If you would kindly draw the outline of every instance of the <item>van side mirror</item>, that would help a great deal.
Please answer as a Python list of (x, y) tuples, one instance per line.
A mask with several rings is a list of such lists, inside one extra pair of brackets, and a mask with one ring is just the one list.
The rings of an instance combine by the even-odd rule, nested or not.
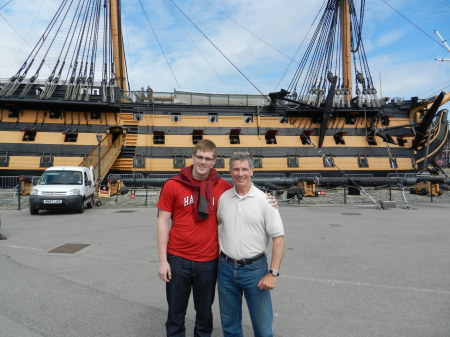
[(88, 186), (92, 186), (92, 181), (88, 179), (88, 181), (87, 179), (85, 185)]

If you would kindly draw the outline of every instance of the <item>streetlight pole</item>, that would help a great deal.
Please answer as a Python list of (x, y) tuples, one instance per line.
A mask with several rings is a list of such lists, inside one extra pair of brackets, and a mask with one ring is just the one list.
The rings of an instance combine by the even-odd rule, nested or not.
[(98, 143), (98, 185), (100, 188), (101, 168), (101, 148), (102, 134), (100, 133), (99, 132), (96, 136)]

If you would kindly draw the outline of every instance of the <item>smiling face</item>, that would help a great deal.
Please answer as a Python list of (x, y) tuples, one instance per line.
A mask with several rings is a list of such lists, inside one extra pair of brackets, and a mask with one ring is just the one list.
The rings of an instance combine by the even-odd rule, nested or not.
[(192, 173), (195, 180), (203, 180), (207, 178), (211, 169), (212, 169), (215, 164), (215, 156), (214, 152), (198, 150), (192, 155), (193, 167)]
[(241, 195), (245, 195), (249, 191), (251, 187), (251, 178), (253, 175), (253, 170), (250, 165), (248, 159), (239, 160), (241, 159), (236, 159), (231, 162), (230, 171), (231, 176), (237, 193)]
[(214, 166), (216, 161), (217, 153), (217, 148), (215, 144), (211, 141), (207, 139), (202, 139), (196, 143), (193, 149), (192, 156), (193, 169), (192, 170), (193, 178), (197, 180), (203, 180), (207, 178), (211, 170)]

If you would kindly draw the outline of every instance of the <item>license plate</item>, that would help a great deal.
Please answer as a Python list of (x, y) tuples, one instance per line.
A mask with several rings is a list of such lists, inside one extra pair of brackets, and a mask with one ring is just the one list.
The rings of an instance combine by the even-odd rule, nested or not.
[(43, 203), (46, 204), (62, 204), (62, 200), (43, 200)]

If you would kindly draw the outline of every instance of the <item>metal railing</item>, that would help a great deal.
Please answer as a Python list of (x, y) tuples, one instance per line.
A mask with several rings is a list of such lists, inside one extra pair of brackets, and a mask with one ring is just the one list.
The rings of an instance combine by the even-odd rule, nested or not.
[(292, 172), (291, 177), (296, 178), (312, 178), (321, 177), (321, 174), (319, 173), (293, 173)]
[[(113, 177), (116, 179), (122, 180), (123, 179), (144, 179), (144, 174), (140, 173), (134, 173), (132, 174), (109, 174), (108, 176), (108, 180)], [(141, 182), (135, 181), (136, 182), (124, 184), (126, 187), (133, 188), (144, 188), (145, 186), (145, 184)]]
[(176, 173), (154, 173), (148, 174), (147, 178), (164, 178), (168, 179), (173, 177), (177, 175), (178, 173), (178, 172)]
[(343, 175), (343, 177), (358, 178), (372, 178), (373, 176), (373, 174), (369, 173), (362, 173), (360, 174), (349, 174)]
[(16, 186), (20, 183), (19, 176), (0, 176), (0, 189), (14, 189), (18, 187)]
[(151, 103), (170, 104), (193, 105), (210, 105), (233, 106), (260, 106), (268, 104), (267, 97), (262, 95), (242, 94), (230, 94), (204, 93), (180, 91), (175, 90), (174, 92), (155, 92), (151, 93), (146, 91), (126, 91), (122, 93), (122, 101), (132, 103)]
[(398, 177), (405, 178), (416, 178), (417, 176), (417, 174), (415, 173), (388, 173), (387, 176), (389, 178), (394, 178)]
[(286, 175), (283, 173), (255, 173), (254, 176), (256, 178), (286, 178)]

